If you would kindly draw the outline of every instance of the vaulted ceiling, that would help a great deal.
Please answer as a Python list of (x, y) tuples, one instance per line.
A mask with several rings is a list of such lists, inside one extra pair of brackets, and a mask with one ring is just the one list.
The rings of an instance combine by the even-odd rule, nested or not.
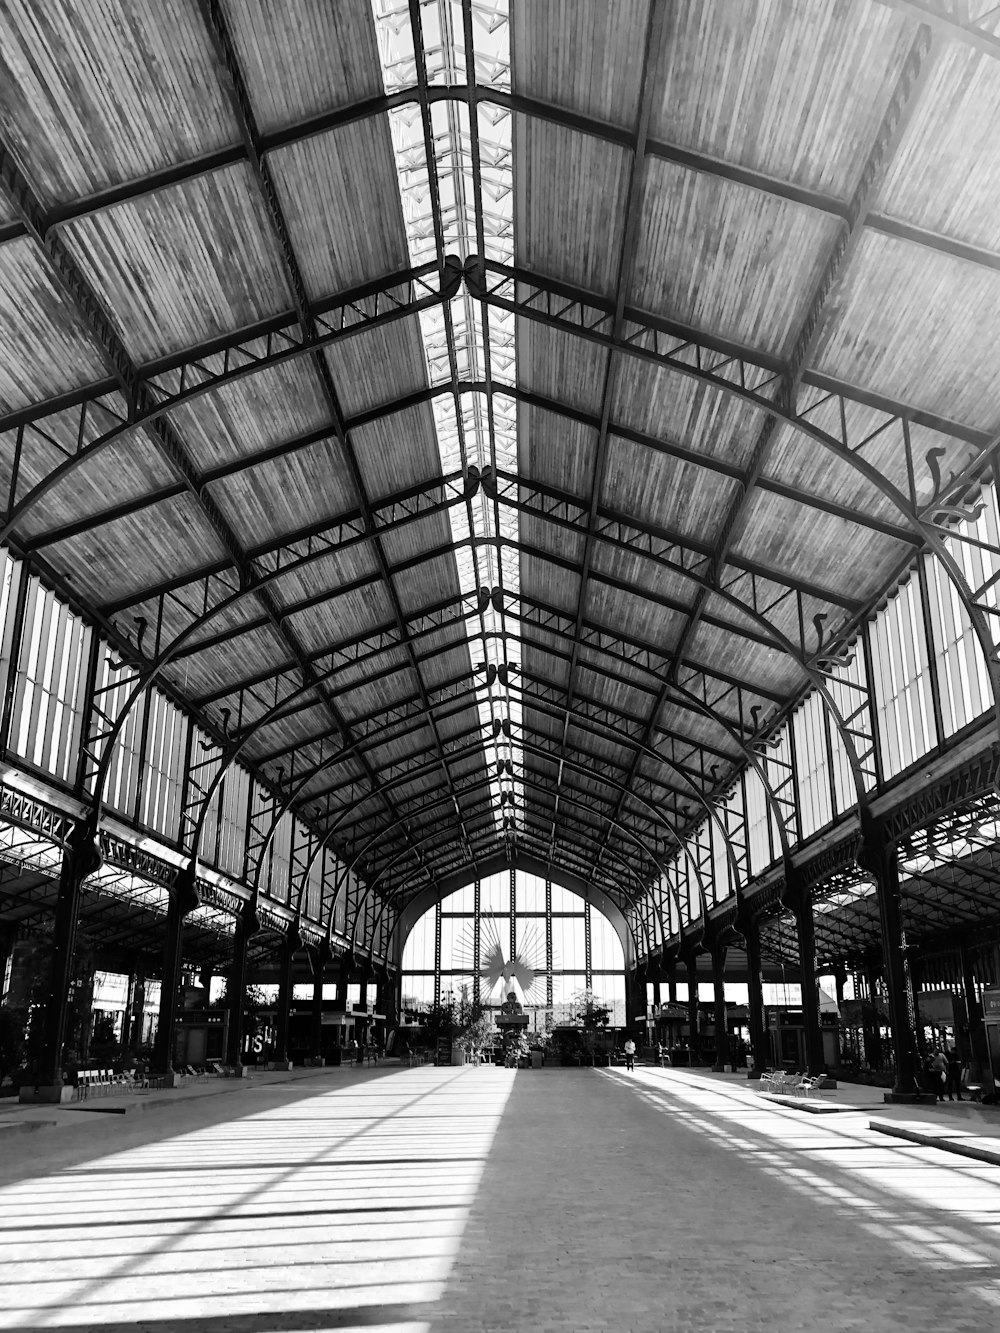
[(953, 495), (982, 473), (999, 419), (994, 347), (1000, 334), (1000, 65), (988, 22), (973, 41), (922, 4), (702, 0), (545, 3), (268, 0), (55, 0), (45, 5), (0, 1), (0, 494), (11, 497), (4, 533), (100, 621), (128, 633), (166, 686), (240, 743), (240, 751), (385, 892), (404, 896), (519, 851), (595, 885), (624, 908), (732, 775), (927, 543), (945, 475)]

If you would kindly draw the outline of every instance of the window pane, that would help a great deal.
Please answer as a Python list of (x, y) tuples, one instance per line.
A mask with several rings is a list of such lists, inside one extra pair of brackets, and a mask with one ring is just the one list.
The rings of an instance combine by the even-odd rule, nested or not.
[(591, 908), (591, 935), (592, 969), (597, 970), (614, 970), (624, 972), (624, 951), (617, 933), (612, 925), (598, 910)]
[(552, 922), (553, 966), (561, 970), (584, 970), (586, 965), (585, 942), (585, 920), (582, 915), (578, 917), (554, 917)]

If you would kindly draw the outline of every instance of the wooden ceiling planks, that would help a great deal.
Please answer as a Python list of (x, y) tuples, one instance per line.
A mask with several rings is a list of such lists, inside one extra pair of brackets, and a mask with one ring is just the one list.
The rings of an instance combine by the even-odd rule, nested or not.
[(356, 507), (360, 498), (346, 465), (343, 448), (335, 438), (329, 438), (282, 458), (265, 460), (244, 469), (236, 475), (212, 482), (205, 488), (234, 530), (252, 535), (254, 544), (270, 544), (303, 528), (319, 524)]
[(657, 159), (647, 165), (630, 300), (642, 309), (775, 356), (789, 355), (841, 223), (837, 217), (750, 188)]
[(0, 246), (0, 345), (4, 349), (0, 362), (0, 411), (13, 411), (104, 378), (107, 372), (103, 357), (81, 314), (73, 306), (46, 257), (25, 237)]
[(612, 425), (638, 432), (666, 445), (677, 444), (708, 459), (720, 459), (737, 467), (745, 466), (752, 453), (753, 444), (766, 419), (761, 409), (736, 396), (672, 369), (651, 364), (633, 357), (618, 357), (611, 417)]
[(406, 239), (389, 128), (385, 118), (371, 118), (304, 140), (268, 155), (276, 187), (309, 299), (314, 301), (408, 267)]
[(856, 0), (835, 4), (803, 4), (795, 0), (689, 0), (668, 7), (665, 37), (654, 80), (656, 98), (649, 133), (656, 138), (845, 200), (858, 180), (912, 38), (915, 24), (890, 9)]
[[(29, 537), (60, 530), (66, 524), (83, 522), (117, 505), (140, 499), (179, 482), (177, 472), (142, 429), (123, 433), (121, 438), (51, 488), (25, 517), (20, 530)], [(66, 457), (66, 445), (26, 430), (21, 457), (19, 494), (23, 495)], [(13, 450), (0, 449), (0, 487), (13, 459)], [(154, 521), (167, 521), (167, 511), (155, 511)]]
[(238, 164), (65, 224), (60, 234), (105, 305), (130, 355), (138, 362), (153, 361), (289, 310), (292, 303), (278, 248), (249, 166)]
[(245, 78), (259, 129), (268, 134), (342, 106), (383, 95), (383, 88), (369, 0), (339, 0), (333, 5), (316, 0), (286, 0), (278, 7), (269, 0), (224, 0), (222, 7)]
[(130, 181), (239, 142), (240, 136), (196, 7), (190, 0), (158, 0), (154, 13), (144, 0), (48, 0), (44, 5), (11, 3), (0, 7), (0, 123), (21, 158), (32, 184), (46, 205), (66, 202)]
[(224, 558), (224, 549), (193, 497), (186, 494), (161, 502), (154, 522), (146, 512), (130, 514), (47, 547), (47, 558), (67, 575), (74, 590), (92, 604), (134, 596), (150, 585), (164, 578), (179, 577), (209, 560)]
[(370, 500), (375, 501), (425, 483), (443, 474), (436, 440), (433, 410), (429, 403), (422, 403), (356, 427), (350, 434), (362, 480)]
[(995, 429), (1000, 415), (994, 405), (999, 381), (994, 362), (982, 356), (982, 347), (994, 344), (1000, 336), (1000, 273), (893, 237), (867, 232), (838, 294), (838, 319), (827, 331), (813, 362), (818, 370), (884, 395), (983, 430)]
[(517, 411), (517, 429), (519, 460), (518, 470), (521, 477), (552, 486), (585, 500), (589, 497), (598, 432), (593, 428), (556, 412), (521, 403)]
[[(348, 418), (394, 403), (408, 395), (425, 390), (428, 381), (421, 329), (417, 316), (408, 316), (388, 325), (362, 331), (349, 338), (325, 348), (323, 352), (339, 397), (342, 410)], [(399, 290), (399, 299), (406, 300), (405, 290)], [(387, 277), (396, 271), (386, 268)]]
[(875, 205), (882, 214), (914, 224), (934, 234), (969, 243), (1000, 256), (1000, 220), (996, 206), (1000, 183), (1000, 160), (995, 150), (1000, 130), (1000, 62), (979, 56), (971, 59), (968, 49), (957, 43), (943, 45), (926, 95), (914, 113)]
[(548, 104), (557, 104), (575, 112), (620, 127), (631, 128), (637, 114), (641, 80), (642, 50), (649, 12), (648, 0), (621, 0), (611, 5), (605, 0), (564, 0), (560, 3), (535, 3), (511, 7), (511, 49), (518, 93)]
[[(542, 839), (566, 735), (566, 804), (553, 855), (571, 859), (569, 824), (604, 838), (612, 811), (647, 840), (651, 802), (680, 824), (700, 811), (667, 759), (679, 758), (713, 787), (742, 755), (726, 727), (681, 701), (680, 686), (706, 698), (737, 731), (755, 702), (769, 719), (806, 684), (792, 657), (759, 644), (760, 624), (663, 563), (682, 559), (711, 575), (715, 542), (721, 583), (750, 604), (756, 595), (778, 630), (795, 640), (800, 619), (848, 620), (848, 610), (744, 571), (724, 555), (857, 602), (877, 597), (914, 547), (876, 528), (904, 524), (896, 506), (846, 460), (779, 424), (736, 526), (723, 526), (766, 427), (762, 410), (698, 379), (602, 347), (563, 328), (517, 318), (517, 391), (518, 473), (526, 479), (648, 529), (660, 560), (526, 512), (518, 520), (520, 594), (508, 587), (505, 630), (523, 640), (513, 692), (523, 716), (525, 838)], [(652, 156), (644, 163), (630, 284), (622, 298), (667, 326), (741, 343), (766, 362), (790, 356), (845, 227), (841, 219), (875, 143), (917, 26), (887, 6), (765, 0), (669, 4), (650, 86)], [(240, 146), (243, 135), (198, 5), (168, 0), (153, 15), (135, 0), (57, 0), (42, 13), (24, 4), (0, 5), (0, 126), (45, 206), (64, 205), (224, 149), (228, 163), (57, 226), (136, 362), (147, 362), (293, 309), (279, 238)], [(423, 691), (433, 700), (452, 779), (487, 775), (475, 737), (486, 694), (482, 638), (470, 643), (454, 554), (424, 557), (449, 545), (461, 506), (397, 526), (379, 538), (421, 667), (402, 644), (351, 661), (351, 643), (397, 623), (372, 542), (332, 552), (271, 584), (272, 604), (321, 671), (341, 716), (373, 736), (371, 753), (414, 839), (435, 822), (426, 853), (450, 865), (467, 861), (430, 728), (413, 710)], [(350, 288), (395, 274), (410, 265), (387, 117), (303, 124), (383, 92), (372, 12), (367, 2), (224, 0), (220, 7), (239, 60), (269, 169), (309, 300), (326, 305)], [(553, 117), (513, 116), (515, 264), (614, 301), (650, 8), (643, 0), (513, 5), (513, 93), (551, 107)], [(997, 272), (880, 231), (875, 219), (823, 305), (812, 368), (983, 430), (993, 428)], [(227, 468), (206, 490), (247, 550), (362, 506), (311, 357), (303, 357), (207, 393), (167, 415), (198, 475)], [(94, 516), (94, 529), (43, 550), (87, 602), (108, 603), (225, 556), (193, 496), (175, 496), (107, 524), (98, 514), (177, 482), (146, 436), (136, 432), (80, 469), (18, 528), (27, 538)], [(891, 218), (997, 253), (995, 131), (1000, 112), (1000, 65), (941, 39), (926, 85), (873, 206)], [(441, 477), (431, 402), (372, 416), (429, 387), (423, 328), (410, 316), (323, 349), (367, 496), (376, 503)], [(0, 246), (0, 412), (107, 378), (108, 365), (34, 242), (20, 237)], [(166, 673), (184, 695), (209, 697), (217, 721), (247, 677), (284, 669), (279, 698), (300, 678), (290, 649), (251, 597), (218, 617)], [(882, 413), (799, 383), (796, 400), (817, 429), (846, 434), (858, 457), (908, 496), (906, 441)], [(349, 816), (350, 836), (394, 859), (409, 842), (352, 755), (317, 776), (308, 793)], [(342, 745), (329, 709), (312, 694), (300, 710), (261, 729), (248, 753), (295, 767), (323, 762)], [(964, 463), (972, 445), (912, 422), (908, 435), (918, 504), (931, 498), (936, 476)], [(24, 435), (20, 495), (76, 443), (70, 413)], [(499, 847), (487, 786), (459, 795), (482, 855)], [(163, 632), (180, 633), (204, 608), (201, 586), (166, 597)], [(652, 738), (665, 759), (635, 758), (600, 720)], [(244, 717), (259, 719), (275, 696), (268, 681), (243, 695)], [(645, 855), (626, 831), (610, 833), (610, 847), (627, 859)], [(411, 853), (386, 873), (385, 884), (405, 883), (416, 863)], [(206, 589), (209, 606), (236, 587), (233, 572)], [(741, 712), (733, 688), (699, 666), (746, 681)], [(573, 117), (593, 117), (616, 143), (584, 131)], [(580, 721), (566, 728), (558, 707), (572, 695)], [(595, 473), (600, 418), (609, 424), (603, 464)], [(828, 513), (831, 504), (855, 511), (872, 526)], [(666, 544), (672, 532), (695, 548), (686, 555)], [(423, 612), (453, 602), (445, 625)], [(148, 598), (121, 617), (157, 614)], [(563, 627), (580, 617), (583, 644)], [(396, 769), (428, 772), (395, 784)], [(547, 627), (547, 606), (565, 618)]]
[(620, 437), (612, 437), (608, 444), (607, 465), (601, 500), (615, 511), (682, 535), (690, 535), (709, 542), (716, 536), (728, 503), (738, 493), (735, 479), (720, 476), (694, 463), (664, 455)]
[(515, 258), (518, 265), (544, 273), (552, 279), (576, 285), (606, 297), (614, 295), (624, 222), (624, 203), (628, 179), (628, 154), (623, 148), (558, 124), (515, 115), (514, 150), (519, 169), (516, 175)]
[(307, 360), (299, 359), (274, 366), (205, 393), (173, 409), (166, 415), (184, 440), (191, 460), (200, 471), (228, 465), (325, 427), (330, 427), (330, 414), (315, 370)]

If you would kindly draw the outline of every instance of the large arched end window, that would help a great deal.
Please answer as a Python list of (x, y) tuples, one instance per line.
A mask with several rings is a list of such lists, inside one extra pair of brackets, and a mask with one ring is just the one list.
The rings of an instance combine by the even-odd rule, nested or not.
[(451, 995), (479, 999), (484, 1005), (499, 1005), (512, 988), (527, 1010), (538, 1015), (535, 1026), (543, 1027), (543, 1015), (550, 1014), (552, 1023), (571, 1021), (584, 991), (592, 991), (596, 999), (611, 1009), (611, 1024), (622, 1026), (625, 1022), (624, 950), (614, 926), (597, 908), (577, 895), (538, 876), (515, 870), (495, 874), (450, 895), (419, 917), (405, 942), (402, 961), (402, 999), (404, 1009), (428, 1007)]

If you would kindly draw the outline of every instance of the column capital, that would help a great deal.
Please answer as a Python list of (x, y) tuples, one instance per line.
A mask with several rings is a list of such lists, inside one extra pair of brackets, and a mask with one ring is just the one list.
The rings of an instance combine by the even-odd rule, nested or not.
[(179, 869), (175, 877), (173, 884), (169, 886), (169, 892), (176, 909), (182, 918), (194, 911), (202, 903), (198, 887), (198, 863), (196, 857), (192, 859)]

